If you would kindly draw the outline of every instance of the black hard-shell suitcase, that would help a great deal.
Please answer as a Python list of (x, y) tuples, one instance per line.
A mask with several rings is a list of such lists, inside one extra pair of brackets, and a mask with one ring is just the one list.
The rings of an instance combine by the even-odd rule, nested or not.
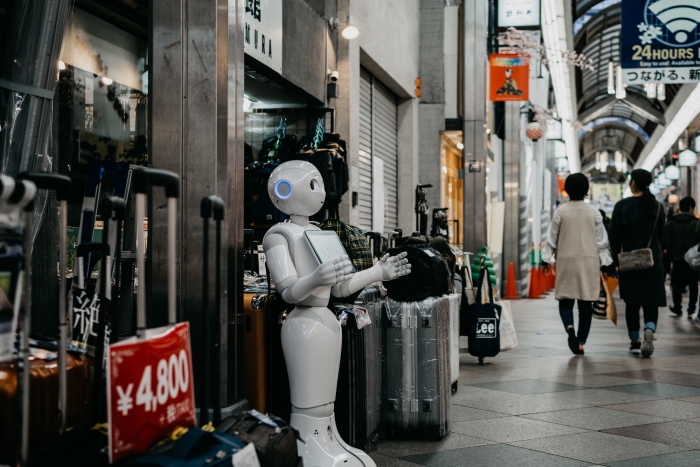
[[(369, 286), (362, 291), (355, 302), (355, 306), (367, 311), (367, 317), (359, 316), (350, 306), (338, 304), (332, 307), (341, 323), (342, 343), (340, 364), (335, 403), (335, 417), (339, 436), (351, 446), (366, 451), (376, 450), (381, 434), (381, 391), (382, 355), (381, 348), (382, 336), (381, 332), (382, 326), (381, 314), (383, 297), (379, 286)], [(367, 318), (372, 322), (363, 325), (362, 320)]]

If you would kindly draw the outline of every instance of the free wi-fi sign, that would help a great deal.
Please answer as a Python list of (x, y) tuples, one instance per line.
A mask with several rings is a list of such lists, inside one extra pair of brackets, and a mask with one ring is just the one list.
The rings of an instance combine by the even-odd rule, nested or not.
[(678, 83), (700, 81), (700, 0), (643, 0), (644, 7), (640, 8), (641, 0), (622, 0), (622, 24), (620, 38), (621, 59), (624, 83), (629, 84), (662, 83)]

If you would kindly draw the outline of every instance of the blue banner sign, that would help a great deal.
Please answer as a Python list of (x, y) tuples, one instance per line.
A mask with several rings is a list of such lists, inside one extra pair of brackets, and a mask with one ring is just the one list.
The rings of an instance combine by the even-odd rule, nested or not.
[(623, 80), (625, 84), (700, 82), (700, 0), (622, 0), (622, 20), (620, 40), (621, 63), (623, 70)]

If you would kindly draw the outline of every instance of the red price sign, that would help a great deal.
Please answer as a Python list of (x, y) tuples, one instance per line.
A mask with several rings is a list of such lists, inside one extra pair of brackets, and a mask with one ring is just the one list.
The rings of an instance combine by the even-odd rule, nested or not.
[(157, 441), (169, 433), (176, 427), (187, 427), (196, 425), (190, 343), (189, 323), (182, 323), (178, 325), (148, 330), (144, 341), (133, 338), (109, 346), (108, 373), (108, 408), (110, 461), (113, 463), (128, 456), (144, 452)]

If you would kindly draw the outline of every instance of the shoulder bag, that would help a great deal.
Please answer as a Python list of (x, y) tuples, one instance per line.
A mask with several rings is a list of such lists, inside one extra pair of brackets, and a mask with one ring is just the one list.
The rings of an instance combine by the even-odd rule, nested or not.
[(619, 270), (622, 272), (641, 270), (645, 270), (654, 267), (653, 253), (650, 247), (655, 231), (661, 207), (659, 202), (659, 208), (657, 212), (656, 218), (649, 242), (647, 248), (633, 250), (628, 252), (621, 251), (618, 256)]

